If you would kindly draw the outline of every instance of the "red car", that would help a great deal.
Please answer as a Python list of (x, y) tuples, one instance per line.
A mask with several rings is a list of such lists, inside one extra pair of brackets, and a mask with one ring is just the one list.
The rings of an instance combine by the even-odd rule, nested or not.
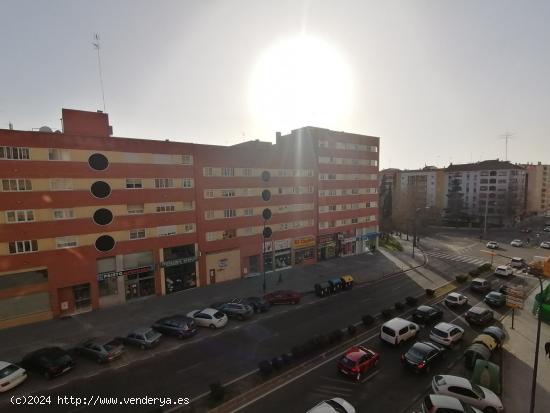
[(302, 295), (298, 292), (287, 290), (279, 290), (265, 295), (264, 298), (270, 305), (277, 304), (296, 304), (300, 302)]
[(367, 372), (378, 364), (380, 357), (379, 353), (374, 352), (374, 351), (362, 346), (354, 346), (346, 351), (346, 352), (338, 362), (338, 370), (344, 374), (353, 378), (359, 382), (363, 376), (363, 374)]

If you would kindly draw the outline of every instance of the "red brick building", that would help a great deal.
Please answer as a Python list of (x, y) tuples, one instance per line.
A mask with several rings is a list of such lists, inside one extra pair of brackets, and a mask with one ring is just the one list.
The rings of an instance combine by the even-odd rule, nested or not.
[[(113, 137), (107, 114), (63, 109), (63, 132), (0, 130), (0, 328), (94, 309), (152, 295), (160, 295), (260, 273), (302, 265), (333, 257), (363, 252), (377, 238), (377, 220), (378, 138), (308, 127), (297, 130), (286, 136), (277, 135), (277, 144), (253, 141), (228, 147)], [(272, 217), (264, 223), (272, 229), (273, 235), (262, 246), (265, 208), (272, 210)], [(268, 188), (272, 197), (265, 202), (260, 194)]]

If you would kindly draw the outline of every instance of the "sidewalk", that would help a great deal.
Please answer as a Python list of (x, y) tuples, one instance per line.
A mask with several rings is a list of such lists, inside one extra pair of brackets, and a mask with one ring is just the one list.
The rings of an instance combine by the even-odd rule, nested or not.
[[(123, 335), (137, 327), (148, 326), (157, 319), (171, 314), (186, 313), (199, 308), (203, 308), (214, 302), (236, 297), (262, 296), (263, 275), (241, 279), (188, 290), (164, 296), (153, 296), (110, 307), (89, 312), (62, 319), (56, 319), (0, 330), (0, 360), (16, 362), (25, 354), (40, 347), (52, 345), (69, 348), (90, 337), (114, 337)], [(373, 281), (383, 276), (401, 270), (382, 254), (375, 252), (324, 261), (309, 266), (293, 268), (266, 274), (267, 292), (282, 289), (289, 289), (307, 293), (313, 291), (314, 284), (350, 273), (358, 283)], [(282, 282), (278, 283), (279, 273), (282, 273)]]
[[(530, 406), (532, 375), (533, 371), (537, 324), (537, 319), (532, 313), (535, 295), (541, 291), (538, 284), (525, 301), (524, 310), (515, 310), (514, 329), (511, 328), (512, 320), (511, 312), (501, 321), (509, 337), (504, 346), (502, 371), (503, 381), (503, 393), (502, 400), (507, 412), (528, 412)], [(544, 343), (550, 341), (550, 325), (543, 322), (541, 326), (541, 334), (538, 364), (535, 412), (540, 413), (550, 412), (550, 359), (545, 355)]]

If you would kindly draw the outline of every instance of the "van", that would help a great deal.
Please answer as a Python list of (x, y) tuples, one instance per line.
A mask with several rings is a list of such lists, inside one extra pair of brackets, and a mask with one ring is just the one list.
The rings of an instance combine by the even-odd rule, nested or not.
[(522, 268), (526, 266), (526, 263), (524, 259), (522, 258), (517, 257), (513, 257), (511, 260), (510, 265), (511, 267), (516, 268)]
[(491, 289), (491, 285), (489, 281), (483, 278), (475, 278), (471, 281), (470, 288), (472, 291), (481, 292), (486, 292), (490, 290)]
[(396, 317), (383, 324), (380, 331), (380, 339), (389, 343), (393, 345), (398, 345), (402, 342), (412, 338), (415, 338), (419, 330), (419, 325), (404, 319)]

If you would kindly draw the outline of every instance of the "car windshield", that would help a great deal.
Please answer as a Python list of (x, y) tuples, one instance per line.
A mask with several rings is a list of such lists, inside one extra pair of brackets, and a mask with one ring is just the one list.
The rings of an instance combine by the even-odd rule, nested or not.
[(342, 365), (343, 365), (346, 367), (351, 368), (355, 367), (356, 363), (355, 361), (351, 360), (345, 356), (343, 356), (340, 361)]
[(454, 296), (449, 296), (446, 298), (450, 301), (457, 301), (458, 299), (458, 297)]
[(500, 298), (501, 294), (496, 292), (492, 292), (488, 294), (488, 297), (497, 299)]
[(11, 364), (0, 370), (0, 378), (4, 378), (10, 375), (19, 369), (18, 367), (12, 364)]
[(149, 340), (154, 338), (156, 335), (155, 331), (151, 330), (148, 330), (145, 334), (145, 338)]
[(214, 316), (216, 319), (220, 319), (224, 317), (224, 313), (219, 311), (215, 313)]
[(448, 337), (448, 334), (445, 332), (436, 328), (435, 328), (433, 329), (432, 330), (432, 334), (439, 337), (446, 338)]
[(347, 413), (347, 410), (341, 405), (335, 401), (333, 400), (327, 400), (324, 402), (333, 408), (335, 412), (340, 413)]
[(406, 354), (406, 358), (412, 361), (417, 362), (424, 360), (426, 353), (423, 349), (416, 346), (413, 346)]
[(477, 398), (484, 399), (485, 397), (485, 395), (482, 389), (477, 385), (473, 383), (471, 383), (472, 387), (472, 391), (479, 397)]

